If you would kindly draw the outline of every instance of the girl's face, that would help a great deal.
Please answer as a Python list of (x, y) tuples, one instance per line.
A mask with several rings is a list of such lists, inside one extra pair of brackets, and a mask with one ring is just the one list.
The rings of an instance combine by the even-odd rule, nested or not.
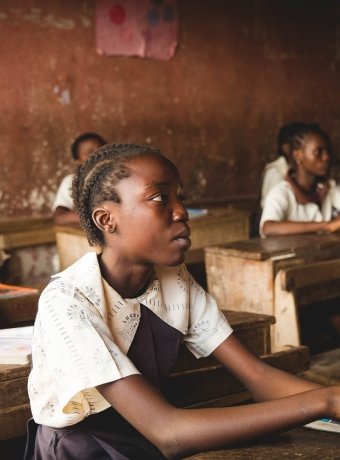
[(317, 134), (310, 134), (306, 136), (301, 149), (294, 152), (294, 158), (298, 168), (302, 168), (305, 172), (319, 177), (324, 176), (328, 173), (331, 158), (327, 142), (323, 137)]
[(108, 237), (107, 245), (114, 247), (114, 252), (118, 251), (119, 257), (126, 261), (144, 264), (156, 264), (168, 266), (178, 265), (184, 261), (185, 255), (191, 244), (190, 237), (190, 230), (187, 224), (188, 214), (183, 204), (183, 191), (178, 172), (173, 165), (164, 158), (152, 154), (130, 160), (128, 166), (132, 173), (130, 177), (122, 180), (117, 186), (117, 190), (121, 199), (120, 204), (110, 203), (111, 211), (114, 216), (116, 227), (116, 232)]
[(84, 141), (79, 144), (78, 151), (78, 158), (76, 161), (77, 164), (81, 164), (86, 161), (91, 154), (102, 146), (96, 139), (89, 139), (85, 141)]

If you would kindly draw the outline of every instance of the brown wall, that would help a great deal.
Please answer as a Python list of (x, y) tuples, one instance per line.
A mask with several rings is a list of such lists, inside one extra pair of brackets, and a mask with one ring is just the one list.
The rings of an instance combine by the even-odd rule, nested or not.
[(150, 143), (159, 147), (180, 166), (188, 197), (195, 201), (226, 200), (241, 196), (257, 195), (263, 164), (272, 158), (275, 151), (277, 130), (282, 123), (298, 119), (318, 121), (330, 132), (337, 151), (340, 145), (340, 3), (336, 0), (178, 0), (178, 45), (175, 57), (169, 61), (157, 61), (148, 59), (98, 56), (95, 48), (94, 1), (42, 0), (0, 0), (0, 216), (49, 215), (53, 196), (62, 177), (72, 169), (69, 146), (74, 136), (89, 130), (98, 131), (110, 141)]

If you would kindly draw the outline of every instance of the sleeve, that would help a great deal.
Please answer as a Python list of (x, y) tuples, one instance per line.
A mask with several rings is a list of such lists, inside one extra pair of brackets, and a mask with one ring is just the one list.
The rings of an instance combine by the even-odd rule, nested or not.
[(70, 401), (78, 399), (76, 395), (86, 390), (108, 382), (115, 381), (130, 375), (140, 374), (128, 357), (120, 349), (113, 340), (112, 335), (107, 325), (97, 309), (87, 300), (77, 294), (73, 287), (69, 287), (59, 280), (55, 280), (48, 287), (41, 296), (38, 313), (42, 330), (42, 351), (45, 365), (49, 368), (48, 374), (53, 376), (54, 383), (57, 393), (57, 398), (62, 406), (66, 408)]
[(54, 212), (58, 206), (61, 206), (69, 209), (72, 210), (74, 209), (74, 205), (73, 200), (71, 196), (71, 189), (72, 185), (73, 175), (67, 175), (69, 176), (64, 177), (57, 191), (52, 207), (52, 211)]
[(289, 199), (286, 186), (283, 181), (282, 181), (269, 192), (265, 200), (259, 227), (259, 232), (261, 237), (264, 238), (263, 230), (263, 226), (266, 221), (278, 221), (278, 222), (286, 220), (287, 218), (289, 207)]
[(218, 307), (214, 299), (189, 275), (190, 315), (188, 332), (184, 337), (184, 341), (189, 350), (198, 358), (210, 355), (224, 340), (228, 338), (233, 331), (225, 317)]
[(331, 191), (332, 195), (331, 199), (332, 203), (333, 212), (333, 216), (338, 217), (340, 214), (340, 185), (335, 184)]

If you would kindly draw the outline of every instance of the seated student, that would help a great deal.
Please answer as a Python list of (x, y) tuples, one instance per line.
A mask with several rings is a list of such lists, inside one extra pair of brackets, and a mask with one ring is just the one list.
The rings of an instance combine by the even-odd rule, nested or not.
[[(79, 224), (79, 218), (77, 213), (74, 209), (73, 201), (71, 195), (71, 187), (74, 174), (70, 174), (65, 176), (58, 189), (56, 195), (52, 208), (55, 225), (70, 225)], [(76, 165), (80, 164), (86, 160), (91, 153), (107, 143), (98, 133), (88, 132), (77, 137), (71, 146), (71, 155)]]
[[(90, 243), (102, 247), (102, 254), (90, 252), (64, 271), (54, 276), (42, 294), (35, 323), (32, 350), (33, 365), (28, 386), (33, 419), (29, 423), (29, 438), (25, 459), (146, 459), (181, 458), (189, 454), (241, 442), (302, 425), (322, 417), (340, 419), (340, 387), (322, 387), (272, 367), (254, 355), (235, 337), (230, 326), (213, 299), (193, 280), (183, 263), (190, 244), (190, 232), (180, 176), (174, 164), (159, 152), (147, 146), (131, 145), (106, 145), (93, 154), (78, 170), (73, 183), (73, 196), (80, 220)], [(175, 361), (182, 340), (197, 358), (212, 354), (249, 389), (257, 403), (244, 406), (202, 409), (185, 409), (173, 407), (162, 394), (162, 388)]]
[(292, 166), (285, 178), (270, 191), (265, 200), (264, 207), (260, 223), (260, 235), (263, 237), (267, 236), (322, 232), (335, 232), (340, 230), (340, 219), (338, 215), (340, 211), (340, 187), (332, 180), (328, 179), (331, 157), (331, 145), (329, 137), (325, 131), (317, 124), (303, 124), (289, 140), (289, 156)]
[(283, 180), (287, 173), (289, 168), (289, 164), (287, 159), (287, 155), (289, 150), (289, 138), (299, 131), (304, 124), (301, 122), (291, 122), (281, 127), (278, 134), (278, 146), (277, 159), (267, 164), (264, 169), (261, 187), (261, 209), (263, 209), (265, 197), (266, 197), (270, 190), (282, 180)]

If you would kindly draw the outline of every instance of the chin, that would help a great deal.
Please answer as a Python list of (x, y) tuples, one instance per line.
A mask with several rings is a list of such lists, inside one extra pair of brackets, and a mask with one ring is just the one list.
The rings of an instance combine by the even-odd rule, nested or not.
[(184, 254), (173, 260), (165, 263), (164, 263), (159, 264), (165, 266), (170, 267), (174, 267), (183, 264), (185, 262), (186, 254)]

